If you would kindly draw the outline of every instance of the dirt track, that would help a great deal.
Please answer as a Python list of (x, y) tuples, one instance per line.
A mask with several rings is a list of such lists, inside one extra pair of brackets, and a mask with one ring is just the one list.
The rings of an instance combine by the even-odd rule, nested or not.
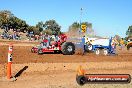
[[(50, 54), (38, 55), (34, 53), (31, 53), (30, 50), (33, 45), (38, 44), (36, 43), (31, 42), (31, 43), (24, 42), (18, 43), (20, 42), (5, 42), (1, 41), (0, 44), (0, 84), (1, 88), (9, 88), (7, 87), (14, 88), (18, 88), (16, 87), (23, 88), (76, 88), (81, 87), (76, 83), (75, 78), (76, 74), (76, 70), (79, 65), (82, 65), (85, 70), (86, 68), (86, 72), (91, 74), (98, 73), (104, 73), (106, 74), (111, 73), (115, 74), (116, 73), (121, 74), (119, 73), (124, 73), (131, 74), (132, 76), (132, 49), (128, 52), (125, 48), (122, 50), (117, 49), (118, 56), (97, 56), (91, 53), (89, 55), (89, 53), (83, 56), (81, 55), (70, 55), (54, 54)], [(12, 75), (15, 76), (20, 70), (26, 66), (27, 67), (21, 75), (17, 77), (17, 81), (13, 82), (10, 82), (6, 80), (6, 69), (7, 57), (8, 47), (8, 43), (12, 43), (14, 44), (13, 51), (13, 56)], [(88, 84), (83, 86), (83, 88), (89, 88), (87, 87), (94, 88), (114, 88), (112, 87), (121, 88), (130, 88), (132, 87), (132, 83), (128, 84), (124, 84), (122, 85), (116, 84), (104, 84), (106, 85), (100, 84)]]

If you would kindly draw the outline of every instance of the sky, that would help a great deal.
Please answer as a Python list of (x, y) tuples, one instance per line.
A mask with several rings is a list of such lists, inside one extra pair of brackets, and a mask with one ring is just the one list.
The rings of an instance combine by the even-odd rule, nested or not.
[[(131, 24), (132, 26), (132, 4), (132, 0), (0, 0), (0, 10), (10, 10), (13, 14), (21, 19), (25, 20), (29, 25), (31, 25), (35, 26), (37, 23), (37, 22), (41, 21), (45, 22), (45, 21), (53, 19), (61, 26), (61, 30), (65, 32), (66, 31), (68, 31), (68, 27), (74, 22), (86, 21), (90, 23), (92, 23), (94, 31), (95, 31), (96, 35), (107, 37), (113, 36), (116, 35), (116, 34), (122, 36), (120, 37), (125, 37), (126, 35), (125, 36), (126, 31)], [(82, 13), (82, 17), (81, 14), (81, 8), (83, 8)]]

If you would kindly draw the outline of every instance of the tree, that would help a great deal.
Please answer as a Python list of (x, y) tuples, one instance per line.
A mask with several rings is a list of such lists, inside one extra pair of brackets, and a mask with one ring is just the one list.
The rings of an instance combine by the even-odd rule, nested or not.
[(127, 31), (126, 30), (126, 34), (129, 38), (129, 36), (132, 36), (132, 25), (130, 26), (129, 27)]
[(34, 26), (29, 26), (28, 29), (28, 33), (32, 32), (32, 30), (34, 35), (39, 35), (40, 33), (39, 28), (37, 28)]
[(21, 26), (20, 31), (22, 32), (26, 32), (28, 30), (28, 26), (30, 26), (25, 22), (27, 21), (21, 21)]
[(80, 26), (81, 25), (77, 22), (75, 22), (69, 27), (69, 31), (73, 31), (74, 32), (79, 30)]
[(14, 30), (24, 32), (28, 30), (28, 23), (27, 25), (26, 21), (20, 19), (14, 16), (15, 17), (11, 17), (9, 20), (9, 24), (8, 22), (10, 28), (12, 28)]
[(61, 30), (60, 32), (61, 28), (61, 26), (59, 26), (59, 24), (54, 20), (49, 20), (45, 22), (44, 26), (45, 30), (49, 30), (53, 33), (51, 34), (56, 34), (56, 35), (60, 34)]
[(12, 29), (17, 31), (17, 30), (21, 28), (21, 24), (22, 22), (19, 18), (15, 17), (11, 17), (9, 22), (10, 26)]
[(15, 16), (9, 11), (5, 10), (1, 11), (0, 12), (0, 26), (2, 29), (6, 29), (8, 32), (9, 29), (13, 29), (14, 30), (23, 32), (27, 31), (28, 25), (26, 22), (27, 21), (22, 20)]
[(52, 31), (50, 30), (44, 30), (43, 33), (43, 34), (47, 33), (46, 34), (52, 35)]
[(36, 28), (39, 28), (39, 31), (42, 32), (44, 28), (44, 25), (42, 21), (40, 23), (39, 21), (37, 25), (36, 23)]
[(11, 12), (7, 10), (2, 10), (4, 11), (0, 11), (0, 27), (3, 28), (7, 30), (9, 29), (9, 19), (14, 16)]

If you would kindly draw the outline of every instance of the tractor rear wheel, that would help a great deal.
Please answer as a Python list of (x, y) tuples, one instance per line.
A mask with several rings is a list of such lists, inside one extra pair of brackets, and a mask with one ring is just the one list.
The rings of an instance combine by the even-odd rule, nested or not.
[(73, 55), (75, 52), (75, 45), (71, 42), (66, 42), (62, 44), (61, 49), (62, 53), (65, 55)]

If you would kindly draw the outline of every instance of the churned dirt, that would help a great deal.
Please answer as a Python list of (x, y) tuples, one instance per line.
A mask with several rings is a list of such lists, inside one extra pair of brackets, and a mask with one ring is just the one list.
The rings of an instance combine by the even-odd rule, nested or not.
[[(31, 53), (31, 47), (40, 43), (34, 42), (30, 42), (10, 41), (0, 41), (0, 88), (132, 88), (132, 83), (124, 84), (87, 84), (83, 86), (81, 86), (76, 83), (76, 79), (77, 69), (80, 65), (84, 68), (86, 73), (89, 74), (111, 74), (109, 73), (116, 74), (128, 74), (132, 75), (132, 49), (129, 50), (131, 51), (127, 51), (125, 46), (121, 51), (118, 46), (117, 51), (118, 55), (114, 56), (96, 56), (95, 54), (91, 53), (87, 53), (83, 56), (78, 54), (72, 55), (53, 54), (51, 53), (49, 54), (37, 55), (37, 53)], [(17, 80), (15, 81), (11, 81), (14, 79), (9, 80), (8, 81), (6, 77), (7, 71), (6, 73), (7, 68), (7, 64), (8, 46), (9, 42), (13, 44), (13, 57), (12, 72), (12, 76), (15, 76)]]

